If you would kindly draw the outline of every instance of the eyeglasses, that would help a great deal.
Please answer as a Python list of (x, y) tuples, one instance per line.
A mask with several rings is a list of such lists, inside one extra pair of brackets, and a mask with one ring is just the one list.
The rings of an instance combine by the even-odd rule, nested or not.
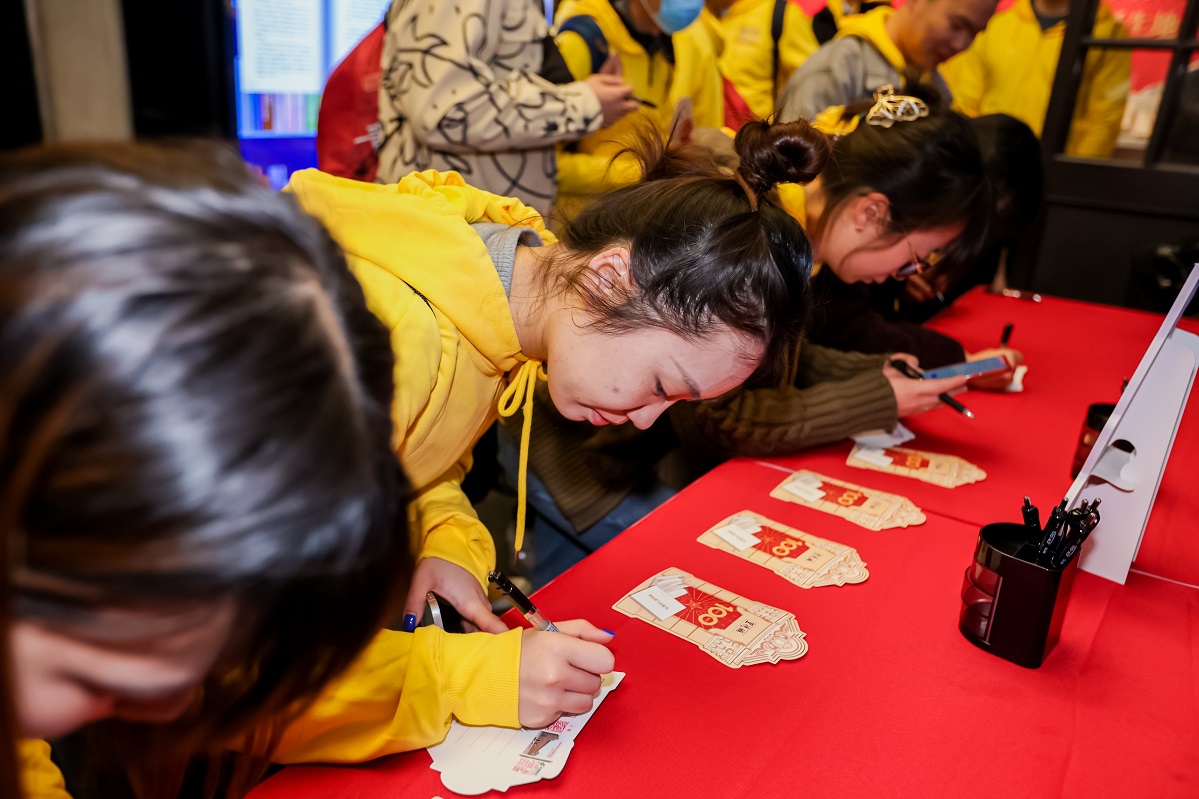
[(930, 269), (940, 258), (940, 254), (935, 251), (931, 252), (927, 258), (923, 259), (918, 256), (915, 251), (910, 240), (905, 238), (905, 240), (908, 245), (912, 260), (909, 263), (902, 266), (893, 273), (893, 277), (898, 280), (902, 280), (914, 275), (921, 274)]

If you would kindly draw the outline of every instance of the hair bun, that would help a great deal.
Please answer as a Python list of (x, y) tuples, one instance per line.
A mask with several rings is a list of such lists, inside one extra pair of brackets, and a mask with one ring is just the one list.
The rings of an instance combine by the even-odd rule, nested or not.
[(774, 124), (759, 119), (744, 124), (734, 138), (734, 148), (740, 160), (739, 172), (744, 181), (760, 196), (781, 183), (808, 183), (821, 173), (831, 156), (831, 145), (827, 136), (803, 120)]

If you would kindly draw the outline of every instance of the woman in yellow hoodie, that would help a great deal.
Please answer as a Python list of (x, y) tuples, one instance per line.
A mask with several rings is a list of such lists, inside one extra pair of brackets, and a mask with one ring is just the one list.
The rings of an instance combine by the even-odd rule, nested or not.
[(386, 330), (373, 318), (330, 236), (286, 198), (258, 185), (235, 156), (131, 145), (28, 151), (0, 161), (0, 796), (59, 799), (67, 792), (44, 741), (97, 722), (91, 755), (103, 766), (126, 770), (142, 788), (181, 777), (190, 757), (216, 753), (266, 719), (286, 719), (348, 665), (402, 599), (411, 567), (402, 508), (407, 489), (390, 447), (391, 353)]
[[(527, 407), (543, 368), (554, 404), (565, 417), (598, 425), (626, 423), (645, 428), (674, 402), (717, 396), (775, 364), (800, 329), (807, 294), (808, 244), (801, 227), (770, 199), (770, 189), (781, 180), (805, 180), (820, 169), (828, 152), (827, 140), (804, 123), (748, 130), (736, 140), (746, 166), (735, 180), (704, 158), (647, 139), (642, 181), (600, 197), (567, 226), (560, 242), (547, 232), (540, 217), (519, 202), (470, 188), (454, 173), (415, 173), (392, 185), (361, 184), (311, 171), (296, 173), (290, 188), (305, 209), (324, 221), (344, 249), (372, 309), (391, 330), (397, 355), (395, 416), (397, 454), (418, 490), (413, 506), (419, 561), (408, 606), (414, 612), (429, 589), (446, 597), (481, 630), (504, 630), (484, 600), (484, 586), (495, 557), (489, 536), (460, 488), (474, 442), (499, 415)], [(605, 634), (581, 623), (568, 630), (589, 640), (532, 631), (458, 635), (381, 633), (379, 641), (303, 720), (290, 728), (280, 754), (287, 761), (363, 759), (438, 741), (452, 715), (472, 724), (535, 726), (589, 704), (600, 673), (613, 668)], [(359, 721), (348, 734), (347, 713)]]

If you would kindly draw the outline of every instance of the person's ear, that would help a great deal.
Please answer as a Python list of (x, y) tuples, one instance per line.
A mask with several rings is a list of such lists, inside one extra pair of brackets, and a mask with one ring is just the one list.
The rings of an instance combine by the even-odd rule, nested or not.
[(855, 199), (850, 210), (853, 223), (856, 232), (861, 233), (867, 230), (876, 235), (888, 232), (890, 221), (890, 204), (886, 196), (879, 192), (872, 191)]
[(601, 294), (624, 296), (630, 294), (634, 284), (631, 274), (631, 254), (627, 247), (616, 245), (608, 248), (594, 256), (588, 264), (587, 278), (593, 290)]

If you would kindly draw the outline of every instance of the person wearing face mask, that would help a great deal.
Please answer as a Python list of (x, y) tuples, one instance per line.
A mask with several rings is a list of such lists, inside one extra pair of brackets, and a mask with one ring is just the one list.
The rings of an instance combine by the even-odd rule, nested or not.
[[(898, 419), (942, 407), (938, 394), (963, 390), (966, 378), (914, 381), (887, 363), (897, 356), (918, 367), (924, 360), (908, 352), (910, 340), (897, 337), (888, 346), (862, 353), (827, 346), (820, 275), (835, 274), (851, 281), (870, 281), (917, 273), (931, 253), (951, 245), (965, 251), (976, 249), (985, 235), (990, 203), (979, 147), (967, 120), (953, 113), (933, 111), (928, 116), (883, 127), (863, 123), (877, 103), (846, 109), (831, 109), (815, 126), (829, 132), (829, 167), (804, 186), (798, 181), (778, 186), (776, 201), (807, 229), (813, 249), (815, 306), (805, 339), (789, 352), (787, 367), (771, 381), (742, 385), (714, 399), (673, 404), (666, 419), (648, 429), (616, 428), (595, 432), (554, 413), (547, 396), (539, 394), (534, 416), (535, 434), (529, 499), (535, 510), (532, 580), (541, 584), (622, 531), (673, 494), (670, 485), (685, 484), (722, 460), (737, 456), (760, 457), (789, 454), (874, 429), (892, 429)], [(723, 150), (717, 154), (728, 170), (742, 167), (752, 149), (744, 145), (735, 152)], [(501, 433), (501, 456), (507, 474), (514, 475), (514, 451)], [(748, 123), (737, 136), (748, 143), (764, 123)], [(795, 158), (794, 152), (784, 145), (773, 152), (777, 159)], [(888, 96), (887, 104), (920, 102), (917, 98)], [(1006, 350), (1013, 363), (1021, 361), (1019, 353)], [(1010, 370), (997, 381), (1010, 381)]]
[(796, 71), (781, 92), (777, 105), (781, 118), (813, 120), (827, 108), (868, 100), (879, 86), (921, 82), (934, 86), (946, 106), (952, 98), (949, 88), (937, 70), (940, 64), (969, 47), (976, 35), (984, 29), (995, 10), (997, 0), (910, 0), (898, 8), (878, 7), (866, 13), (844, 17), (834, 40), (823, 46)]
[(635, 181), (638, 175), (636, 158), (619, 155), (637, 140), (640, 129), (651, 128), (667, 135), (678, 102), (689, 99), (695, 126), (719, 128), (724, 122), (723, 86), (711, 42), (701, 25), (694, 25), (703, 7), (703, 0), (563, 0), (555, 15), (555, 40), (572, 75), (578, 80), (606, 70), (620, 74), (639, 102), (639, 108), (609, 128), (592, 133), (577, 142), (559, 149), (559, 198), (556, 211), (564, 220), (574, 216), (591, 195)]

